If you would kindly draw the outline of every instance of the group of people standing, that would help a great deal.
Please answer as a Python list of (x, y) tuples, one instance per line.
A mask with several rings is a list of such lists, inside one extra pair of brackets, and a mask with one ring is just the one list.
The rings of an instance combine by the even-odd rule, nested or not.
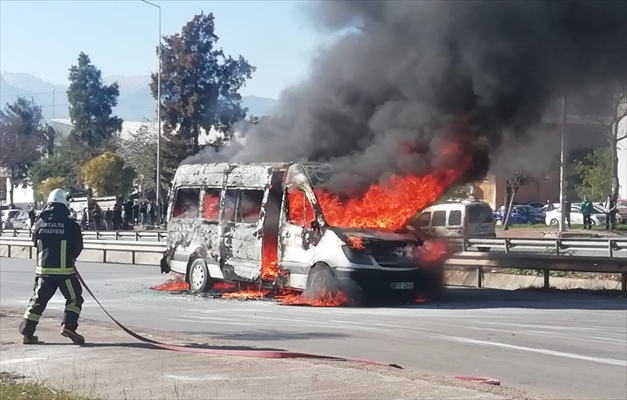
[[(603, 210), (605, 214), (605, 224), (606, 230), (611, 230), (615, 229), (616, 225), (616, 215), (618, 212), (617, 206), (610, 195), (603, 204)], [(594, 205), (590, 200), (588, 196), (584, 196), (584, 199), (581, 204), (581, 212), (583, 216), (584, 229), (592, 229), (592, 222), (591, 217), (594, 212)]]
[(134, 226), (158, 225), (162, 221), (158, 221), (159, 209), (156, 203), (152, 200), (134, 201), (130, 200), (120, 204), (116, 204), (112, 210), (109, 206), (104, 212), (97, 204), (91, 211), (84, 207), (81, 217), (81, 227), (85, 230), (127, 230)]
[[(615, 229), (616, 223), (616, 215), (618, 211), (616, 204), (609, 195), (603, 205), (603, 210), (605, 214), (605, 222), (606, 230)], [(590, 200), (589, 196), (584, 196), (584, 200), (581, 202), (580, 207), (581, 213), (583, 217), (583, 229), (592, 229), (593, 222), (592, 221), (592, 216), (595, 212), (594, 204)], [(564, 219), (569, 229), (571, 228), (571, 203), (565, 196), (564, 203)], [(546, 211), (551, 211), (555, 209), (554, 204), (547, 199)]]

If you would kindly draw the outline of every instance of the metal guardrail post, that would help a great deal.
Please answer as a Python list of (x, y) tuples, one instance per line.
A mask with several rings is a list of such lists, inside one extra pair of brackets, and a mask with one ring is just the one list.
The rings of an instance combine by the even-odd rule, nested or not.
[(481, 267), (477, 267), (476, 271), (477, 279), (477, 287), (480, 288), (483, 286), (483, 267), (479, 266)]
[(549, 289), (550, 287), (549, 278), (550, 280), (550, 270), (546, 269), (543, 270), (544, 286), (543, 284), (544, 289)]
[(466, 252), (468, 249), (468, 244), (467, 239), (465, 236), (462, 240), (462, 247), (464, 252)]
[(621, 276), (621, 289), (623, 293), (623, 294), (627, 294), (627, 273), (622, 273)]
[[(562, 240), (557, 239), (555, 243), (555, 253), (556, 255), (560, 255), (561, 241)], [(548, 280), (545, 277), (545, 285)]]
[(504, 242), (505, 249), (504, 247), (504, 249), (506, 254), (508, 254), (510, 253), (509, 249), (510, 251), (511, 242), (509, 238), (506, 238)]
[(609, 257), (613, 257), (614, 245), (614, 241), (610, 239), (608, 241), (608, 251)]
[(139, 232), (136, 231), (135, 234), (135, 241), (139, 241)]
[(117, 231), (115, 233), (115, 240), (117, 240), (115, 241), (120, 240), (120, 233), (121, 232)]
[(131, 264), (134, 265), (136, 264), (136, 253), (135, 251), (131, 251)]

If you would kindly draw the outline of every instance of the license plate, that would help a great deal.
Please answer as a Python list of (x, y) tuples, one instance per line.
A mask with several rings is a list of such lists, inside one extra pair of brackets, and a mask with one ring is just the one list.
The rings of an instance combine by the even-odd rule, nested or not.
[(391, 289), (400, 290), (404, 290), (413, 289), (414, 285), (414, 283), (412, 282), (396, 282), (390, 284)]

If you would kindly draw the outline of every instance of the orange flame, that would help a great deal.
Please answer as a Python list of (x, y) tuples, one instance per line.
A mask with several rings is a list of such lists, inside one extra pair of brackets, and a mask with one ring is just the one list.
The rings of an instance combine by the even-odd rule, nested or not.
[(323, 290), (322, 292), (314, 296), (303, 293), (295, 294), (297, 293), (286, 293), (277, 295), (276, 297), (282, 304), (289, 305), (305, 305), (317, 307), (334, 307), (344, 305), (349, 302), (349, 298), (344, 292), (340, 291), (331, 292), (327, 290)]
[(278, 250), (277, 246), (278, 242), (278, 233), (273, 234), (271, 233), (265, 232), (262, 241), (262, 261), (261, 276), (263, 280), (273, 280), (277, 279), (279, 266), (278, 259)]
[(421, 261), (423, 264), (436, 263), (440, 262), (448, 258), (452, 253), (448, 243), (443, 240), (432, 239), (428, 239), (423, 242), (422, 246), (415, 248), (414, 255), (416, 259)]
[(239, 298), (240, 299), (252, 299), (263, 298), (271, 292), (268, 290), (263, 290), (257, 287), (252, 286), (241, 291), (226, 293), (222, 294), (222, 298), (231, 299)]
[(154, 290), (159, 291), (171, 291), (188, 290), (189, 288), (189, 284), (179, 279), (171, 279), (166, 282), (160, 285), (151, 288)]
[(348, 236), (347, 239), (348, 242), (351, 247), (355, 249), (364, 249), (365, 247), (362, 239), (358, 237), (352, 236)]
[[(353, 198), (343, 201), (336, 195), (320, 188), (314, 190), (319, 206), (328, 225), (340, 227), (393, 229), (403, 228), (411, 217), (437, 200), (471, 165), (471, 157), (462, 153), (461, 147), (453, 144), (444, 148), (439, 159), (429, 175), (421, 176), (401, 176), (393, 175), (387, 185), (371, 185), (364, 195), (359, 198)], [(305, 201), (303, 191), (289, 191), (290, 209), (290, 220), (297, 221), (308, 221), (313, 219), (313, 209), (310, 214), (308, 207), (302, 207)]]

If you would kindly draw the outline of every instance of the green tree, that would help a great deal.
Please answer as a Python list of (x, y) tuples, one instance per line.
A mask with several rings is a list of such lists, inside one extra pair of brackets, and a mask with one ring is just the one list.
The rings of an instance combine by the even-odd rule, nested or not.
[(71, 66), (69, 76), (70, 85), (67, 94), (69, 106), (69, 114), (73, 127), (71, 134), (83, 141), (91, 150), (92, 155), (99, 155), (111, 144), (111, 140), (115, 138), (121, 130), (123, 121), (121, 118), (112, 115), (113, 109), (117, 104), (117, 99), (119, 95), (119, 88), (117, 82), (107, 86), (102, 82), (101, 71), (92, 64), (88, 55), (81, 52), (78, 58), (78, 64)]
[(34, 163), (49, 151), (48, 141), (49, 129), (44, 120), (41, 107), (32, 102), (20, 97), (12, 104), (6, 104), (5, 108), (0, 111), (0, 167), (4, 169), (11, 183), (9, 194), (10, 203), (14, 204), (14, 189), (19, 186), (26, 187), (29, 182), (29, 170)]
[(156, 125), (155, 121), (144, 121), (138, 131), (128, 139), (124, 141), (124, 145), (120, 149), (120, 154), (124, 157), (126, 164), (133, 168), (137, 174), (135, 183), (141, 187), (143, 192), (152, 191), (156, 190), (157, 152), (157, 145), (158, 137)]
[(133, 168), (126, 166), (124, 160), (120, 155), (110, 152), (105, 153), (90, 160), (81, 169), (81, 176), (84, 182), (100, 196), (124, 196), (128, 194), (132, 188), (136, 174)]
[[(198, 14), (182, 28), (182, 33), (163, 37), (161, 64), (162, 68), (162, 87), (160, 112), (163, 120), (163, 183), (167, 186), (180, 162), (199, 151), (199, 140), (202, 130), (209, 132), (213, 129), (223, 136), (231, 137), (233, 124), (245, 117), (247, 109), (242, 107), (240, 91), (255, 70), (242, 56), (235, 58), (225, 55), (223, 50), (217, 46), (218, 38), (214, 31), (215, 23), (213, 14)], [(152, 96), (157, 100), (157, 74), (153, 74), (151, 85)], [(213, 145), (218, 146), (223, 145), (224, 140), (219, 140)]]
[(576, 193), (581, 198), (588, 195), (592, 201), (605, 201), (606, 197), (612, 192), (612, 152), (610, 148), (597, 148), (581, 160), (575, 161), (573, 166), (579, 175), (581, 183), (575, 186)]
[(64, 180), (63, 187), (67, 189), (72, 195), (79, 196), (84, 193), (82, 181), (80, 175), (80, 170), (82, 165), (91, 158), (91, 150), (79, 139), (71, 135), (60, 139), (55, 151), (53, 154), (39, 160), (33, 164), (30, 170), (31, 180), (33, 184), (33, 188), (38, 201), (44, 200), (39, 194), (40, 190), (39, 185), (47, 179), (53, 177), (62, 177)]

